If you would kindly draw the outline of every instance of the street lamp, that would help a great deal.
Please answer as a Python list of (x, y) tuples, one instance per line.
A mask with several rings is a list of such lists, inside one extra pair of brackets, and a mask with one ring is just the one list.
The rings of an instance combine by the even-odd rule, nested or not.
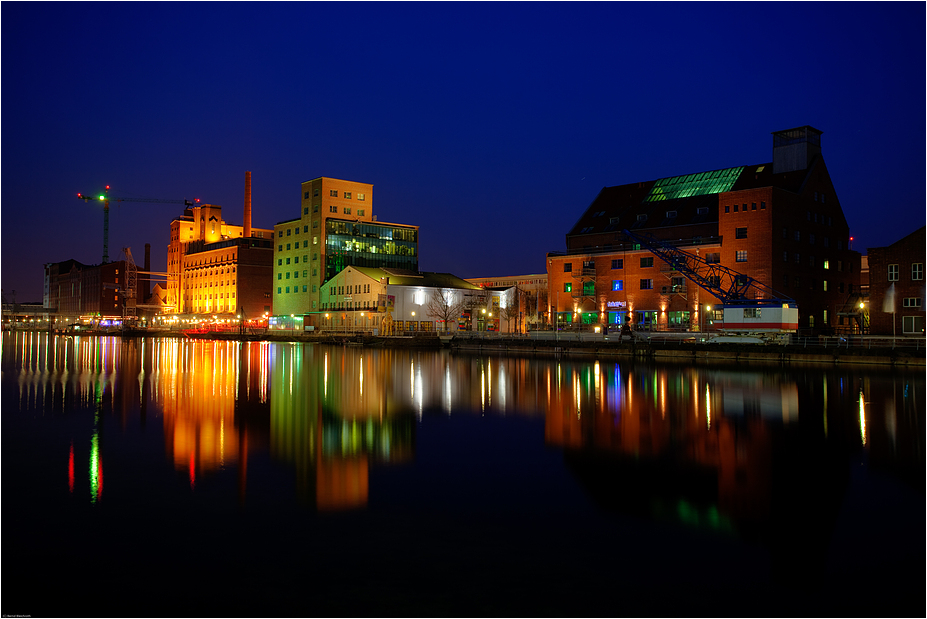
[[(705, 306), (704, 310), (706, 315), (711, 309), (711, 305), (705, 305)], [(707, 316), (703, 316), (702, 319), (703, 324), (707, 327)], [(704, 333), (704, 328), (703, 331)]]

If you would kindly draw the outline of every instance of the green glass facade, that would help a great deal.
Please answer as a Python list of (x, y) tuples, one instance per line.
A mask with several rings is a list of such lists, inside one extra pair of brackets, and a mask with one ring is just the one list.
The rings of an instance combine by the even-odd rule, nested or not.
[(644, 202), (652, 202), (720, 193), (730, 191), (732, 187), (744, 169), (744, 166), (713, 171), (660, 179), (655, 183)]
[(326, 223), (325, 254), (325, 281), (333, 277), (347, 266), (400, 268), (418, 271), (417, 232), (416, 228), (366, 222), (354, 222), (329, 219)]

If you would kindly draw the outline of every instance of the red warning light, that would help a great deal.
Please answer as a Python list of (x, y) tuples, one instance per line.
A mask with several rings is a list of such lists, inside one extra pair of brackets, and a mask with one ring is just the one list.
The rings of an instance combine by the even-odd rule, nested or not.
[(111, 188), (110, 187), (109, 185), (106, 185), (106, 189), (107, 191)]
[(195, 199), (195, 202), (198, 202), (196, 203), (200, 202), (200, 199)]

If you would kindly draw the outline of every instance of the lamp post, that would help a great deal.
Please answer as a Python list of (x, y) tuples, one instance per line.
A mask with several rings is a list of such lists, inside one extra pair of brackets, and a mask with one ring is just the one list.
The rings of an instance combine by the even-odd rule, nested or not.
[[(706, 329), (708, 324), (707, 317), (708, 316), (702, 316), (702, 321), (705, 326)], [(705, 314), (707, 314), (711, 309), (711, 305), (706, 305), (705, 304), (704, 309)], [(705, 331), (703, 328), (703, 332)]]

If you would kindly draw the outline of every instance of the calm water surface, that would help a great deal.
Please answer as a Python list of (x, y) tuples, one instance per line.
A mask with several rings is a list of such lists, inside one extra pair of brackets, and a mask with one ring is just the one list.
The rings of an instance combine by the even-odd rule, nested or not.
[(768, 367), (664, 365), (607, 359), (507, 357), (314, 345), (2, 334), (3, 613), (68, 616), (587, 615), (922, 615), (925, 611), (925, 373), (873, 368)]

